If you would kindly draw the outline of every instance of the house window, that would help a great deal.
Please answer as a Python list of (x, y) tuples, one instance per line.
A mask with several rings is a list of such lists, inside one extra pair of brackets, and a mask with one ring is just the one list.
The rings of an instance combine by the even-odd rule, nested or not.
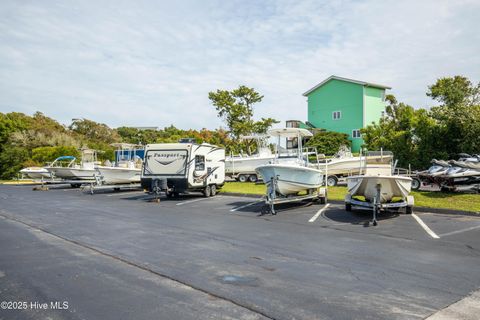
[(205, 156), (200, 155), (196, 155), (195, 158), (195, 171), (201, 171), (205, 170)]
[(286, 121), (286, 127), (289, 128), (299, 128), (300, 124), (299, 125), (299, 121), (295, 121), (295, 120), (293, 121)]
[(332, 114), (332, 116), (333, 120), (337, 120), (341, 119), (341, 111), (334, 111)]
[(293, 149), (298, 148), (298, 138), (287, 138), (286, 143), (287, 143), (286, 147), (288, 148), (286, 149)]
[(361, 138), (361, 134), (359, 129), (354, 129), (356, 130), (352, 130), (352, 138)]

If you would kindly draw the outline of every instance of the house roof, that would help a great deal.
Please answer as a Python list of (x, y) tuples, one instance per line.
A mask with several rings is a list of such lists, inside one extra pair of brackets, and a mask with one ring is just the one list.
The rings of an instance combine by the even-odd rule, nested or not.
[(371, 87), (379, 88), (384, 89), (391, 89), (391, 87), (384, 85), (378, 84), (362, 81), (346, 78), (341, 77), (333, 75), (332, 75), (304, 93), (303, 92), (303, 96), (307, 96), (318, 88), (322, 86), (326, 83), (331, 80), (337, 80), (349, 82)]

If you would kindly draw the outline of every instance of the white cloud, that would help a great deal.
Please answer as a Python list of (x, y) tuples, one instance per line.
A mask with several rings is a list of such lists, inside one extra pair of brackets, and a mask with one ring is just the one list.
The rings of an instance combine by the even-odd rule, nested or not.
[(390, 85), (399, 99), (421, 108), (432, 103), (425, 95), (426, 87), (439, 77), (463, 74), (478, 82), (480, 74), (479, 2), (475, 1), (324, 1), (210, 1), (155, 2), (102, 2), (86, 1), (75, 3), (1, 1), (0, 10), (0, 112), (19, 111), (30, 113), (38, 110), (68, 123), (71, 118), (85, 117), (114, 126), (129, 125), (146, 125), (165, 126), (173, 124), (181, 128), (215, 128), (221, 124), (207, 98), (208, 92), (220, 88), (230, 89), (242, 84), (255, 87), (266, 97), (256, 108), (257, 117), (273, 117), (281, 120), (306, 118), (306, 102), (302, 93), (331, 74)]

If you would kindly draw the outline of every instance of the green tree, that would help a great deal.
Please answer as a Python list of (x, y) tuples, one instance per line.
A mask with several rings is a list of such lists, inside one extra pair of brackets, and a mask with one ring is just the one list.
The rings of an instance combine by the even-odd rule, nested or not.
[(441, 128), (441, 134), (438, 138), (445, 141), (445, 149), (449, 154), (450, 157), (455, 157), (459, 152), (474, 153), (480, 153), (480, 144), (479, 140), (480, 132), (480, 83), (475, 86), (466, 77), (456, 76), (455, 77), (438, 79), (434, 85), (430, 86), (427, 95), (440, 102), (440, 105), (431, 108), (431, 116)]
[(367, 126), (362, 132), (366, 147), (371, 150), (382, 148), (393, 151), (395, 156), (399, 161), (399, 166), (406, 166), (410, 163), (414, 169), (422, 169), (428, 166), (432, 158), (443, 159), (455, 158), (460, 152), (471, 153), (480, 153), (480, 126), (479, 85), (473, 85), (467, 78), (460, 76), (449, 78), (441, 78), (428, 88), (427, 95), (438, 101), (441, 105), (433, 107), (429, 110), (421, 109), (416, 110), (405, 104), (397, 102), (393, 96), (387, 96), (386, 116), (378, 123)]
[(251, 88), (242, 85), (235, 89), (230, 91), (226, 90), (218, 90), (214, 92), (210, 92), (208, 96), (213, 105), (216, 109), (219, 117), (223, 119), (228, 128), (230, 137), (232, 138), (232, 143), (228, 147), (232, 150), (237, 152), (242, 150), (247, 151), (252, 150), (254, 140), (240, 140), (241, 136), (255, 133), (260, 134), (264, 133), (274, 124), (279, 122), (272, 118), (263, 118), (257, 122), (253, 118), (254, 115), (253, 106), (262, 101), (263, 96)]
[(33, 149), (31, 159), (40, 165), (44, 165), (47, 163), (51, 162), (57, 158), (61, 156), (73, 156), (79, 158), (80, 154), (79, 150), (75, 147), (69, 146), (50, 146), (46, 147), (38, 147)]
[(454, 108), (458, 106), (472, 106), (480, 104), (480, 83), (475, 86), (472, 83), (468, 78), (461, 76), (455, 76), (453, 77), (439, 78), (436, 83), (428, 87), (427, 95), (433, 99), (441, 102), (442, 106), (445, 106), (449, 108)]
[(18, 173), (23, 167), (23, 163), (29, 159), (29, 153), (27, 149), (22, 147), (6, 144), (2, 149), (0, 153), (0, 179), (10, 179), (16, 177)]
[(89, 140), (93, 140), (99, 142), (109, 143), (118, 142), (120, 139), (120, 137), (116, 131), (116, 130), (110, 128), (105, 124), (86, 119), (75, 119), (70, 126), (69, 129), (78, 134)]
[(318, 153), (322, 153), (328, 155), (333, 155), (339, 150), (342, 145), (350, 146), (351, 142), (348, 138), (347, 134), (335, 132), (327, 131), (321, 131), (314, 134), (309, 140), (306, 144), (307, 147), (312, 147), (316, 148)]
[(385, 115), (378, 123), (373, 123), (361, 130), (365, 142), (364, 146), (369, 150), (385, 150), (392, 151), (394, 155), (399, 161), (399, 165), (405, 167), (409, 164), (416, 166), (419, 165), (416, 153), (416, 148), (419, 138), (416, 134), (415, 130), (417, 122), (417, 111), (412, 107), (403, 103), (399, 103), (393, 95), (386, 96), (387, 105)]

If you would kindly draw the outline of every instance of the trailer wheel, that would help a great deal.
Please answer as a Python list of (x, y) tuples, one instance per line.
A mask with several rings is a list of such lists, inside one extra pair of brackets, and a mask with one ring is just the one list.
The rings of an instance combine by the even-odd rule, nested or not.
[(245, 175), (239, 175), (238, 178), (237, 178), (239, 182), (246, 182), (247, 180), (247, 176)]
[(338, 178), (335, 176), (328, 176), (327, 181), (327, 186), (334, 187), (332, 186), (336, 186), (338, 182)]
[(320, 204), (326, 204), (326, 197), (319, 197)]
[(204, 196), (206, 197), (210, 197), (211, 195), (211, 190), (210, 186), (206, 186), (203, 191)]
[(407, 206), (406, 209), (406, 214), (412, 214), (413, 210), (413, 207), (411, 206)]
[(71, 186), (73, 188), (80, 188), (81, 184), (77, 183), (72, 183)]
[(349, 212), (352, 210), (352, 206), (351, 203), (345, 203), (345, 209), (348, 213)]
[(216, 185), (212, 185), (211, 184), (210, 189), (211, 196), (215, 196), (217, 194), (217, 190)]
[(417, 178), (412, 178), (412, 182), (411, 187), (413, 190), (418, 190), (420, 188), (421, 184), (420, 180)]
[(248, 181), (253, 183), (257, 182), (258, 178), (257, 175), (253, 174), (248, 177)]

